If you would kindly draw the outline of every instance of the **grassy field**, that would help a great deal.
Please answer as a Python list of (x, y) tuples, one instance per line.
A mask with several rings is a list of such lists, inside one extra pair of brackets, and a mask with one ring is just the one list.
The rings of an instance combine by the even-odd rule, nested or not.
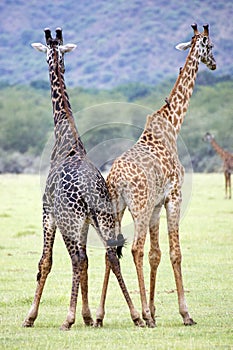
[[(198, 324), (192, 327), (184, 327), (179, 314), (174, 280), (168, 254), (168, 244), (164, 212), (162, 217), (160, 238), (162, 253), (162, 260), (159, 268), (156, 299), (157, 313), (157, 329), (139, 329), (134, 326), (122, 295), (113, 276), (111, 277), (106, 306), (106, 314), (103, 329), (86, 328), (83, 324), (81, 317), (81, 297), (78, 301), (76, 323), (69, 332), (60, 332), (59, 327), (65, 319), (68, 307), (71, 287), (71, 266), (68, 255), (59, 233), (55, 240), (53, 269), (47, 281), (40, 308), (40, 312), (34, 328), (28, 329), (20, 327), (30, 306), (35, 291), (37, 266), (42, 250), (41, 211), (41, 193), (39, 176), (19, 175), (0, 175), (0, 289), (1, 293), (0, 308), (0, 349), (51, 349), (55, 350), (74, 349), (233, 349), (233, 200), (224, 200), (224, 183), (222, 174), (194, 174), (191, 200), (184, 216), (181, 221), (181, 242), (183, 257), (183, 272), (186, 297), (191, 315)], [(100, 297), (104, 264), (104, 249), (95, 246), (88, 246), (90, 284), (89, 288), (90, 304), (94, 318)], [(123, 273), (135, 305), (140, 309), (140, 303), (135, 269), (133, 265), (129, 244), (125, 249), (121, 264)], [(148, 288), (149, 265), (147, 260), (148, 242), (145, 257), (145, 277)], [(124, 234), (128, 236), (132, 227), (125, 218)], [(95, 235), (93, 230), (89, 235)]]

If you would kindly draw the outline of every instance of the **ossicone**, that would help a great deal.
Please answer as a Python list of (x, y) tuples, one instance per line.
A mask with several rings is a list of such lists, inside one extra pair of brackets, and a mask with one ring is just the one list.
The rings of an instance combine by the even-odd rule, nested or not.
[(209, 36), (209, 25), (208, 24), (204, 24), (203, 26), (204, 30), (204, 34), (205, 36)]
[(199, 33), (197, 28), (197, 24), (195, 23), (194, 22), (191, 26), (194, 31), (194, 35), (197, 35)]
[(44, 30), (46, 43), (47, 45), (49, 41), (51, 38), (52, 40), (51, 31), (49, 28), (45, 28)]
[(63, 41), (62, 28), (58, 27), (57, 29), (56, 27), (56, 39), (60, 41), (61, 44), (63, 44)]

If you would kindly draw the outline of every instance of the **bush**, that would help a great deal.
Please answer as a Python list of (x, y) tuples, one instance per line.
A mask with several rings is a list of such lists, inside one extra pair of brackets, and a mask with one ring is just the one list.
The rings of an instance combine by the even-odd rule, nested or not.
[[(90, 131), (84, 137), (84, 144), (89, 149), (102, 142), (111, 138), (122, 137), (121, 130), (119, 131), (114, 123), (127, 123), (132, 126), (138, 126), (135, 130), (131, 127), (128, 131), (125, 127), (125, 136), (132, 140), (138, 138), (139, 128), (144, 126), (147, 114), (160, 108), (164, 103), (165, 97), (169, 95), (174, 83), (174, 78), (154, 87), (134, 83), (123, 85), (111, 90), (89, 90), (81, 88), (68, 89), (73, 112), (80, 111), (77, 116), (77, 125), (81, 135), (87, 130)], [(42, 152), (48, 137), (53, 132), (53, 125), (52, 110), (49, 91), (43, 89), (42, 81), (33, 86), (6, 86), (1, 89), (0, 100), (0, 149), (0, 172), (26, 172), (36, 171), (37, 158)], [(203, 85), (196, 89), (196, 93), (192, 97), (189, 109), (181, 130), (181, 135), (191, 157), (194, 171), (221, 171), (222, 164), (219, 156), (214, 151), (208, 152), (212, 147), (202, 141), (204, 134), (208, 131), (214, 134), (217, 142), (226, 150), (233, 152), (232, 136), (233, 124), (232, 114), (233, 106), (232, 94), (233, 82), (225, 77), (218, 77), (218, 82), (208, 86)], [(105, 102), (116, 101), (126, 101), (135, 103), (126, 104), (123, 110), (121, 105), (116, 103), (114, 107)], [(98, 125), (106, 125), (106, 128), (98, 129)], [(94, 108), (86, 108), (99, 105), (98, 109)], [(139, 113), (138, 105), (142, 107)], [(111, 128), (108, 123), (113, 123)]]
[(135, 100), (144, 98), (150, 94), (151, 92), (151, 87), (148, 86), (143, 84), (137, 83), (129, 83), (131, 84), (123, 85), (122, 85), (116, 88), (116, 91), (120, 91), (123, 95), (125, 95), (128, 101), (131, 102), (135, 101)]
[(7, 153), (2, 150), (0, 150), (0, 173), (17, 173), (15, 174), (24, 173), (39, 173), (40, 159), (40, 157), (35, 157), (31, 155), (27, 154), (23, 154), (19, 152), (16, 151), (12, 153)]

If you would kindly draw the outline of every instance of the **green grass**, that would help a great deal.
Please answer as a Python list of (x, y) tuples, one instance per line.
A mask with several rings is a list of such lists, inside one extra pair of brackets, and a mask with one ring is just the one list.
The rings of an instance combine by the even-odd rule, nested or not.
[[(59, 233), (55, 241), (53, 269), (47, 281), (41, 303), (39, 315), (33, 329), (24, 329), (21, 325), (29, 309), (35, 291), (37, 266), (42, 251), (41, 210), (41, 194), (39, 177), (26, 175), (0, 175), (0, 289), (1, 293), (0, 306), (0, 349), (105, 349), (109, 348), (114, 349), (233, 349), (233, 261), (232, 257), (233, 247), (233, 200), (224, 200), (224, 183), (222, 174), (194, 174), (192, 196), (188, 209), (181, 221), (181, 242), (183, 257), (183, 272), (186, 297), (191, 315), (198, 324), (192, 327), (184, 327), (178, 310), (174, 279), (169, 261), (165, 217), (164, 212), (162, 217), (160, 238), (162, 253), (162, 260), (159, 268), (156, 299), (157, 313), (157, 329), (138, 329), (132, 323), (129, 313), (114, 276), (111, 276), (106, 305), (106, 314), (103, 329), (86, 328), (83, 324), (81, 316), (81, 298), (78, 299), (76, 323), (69, 332), (60, 332), (59, 327), (65, 319), (68, 307), (71, 287), (71, 266), (68, 255)], [(100, 297), (104, 265), (104, 250), (99, 247), (88, 246), (89, 264), (89, 287), (90, 305), (94, 318)], [(124, 256), (121, 262), (122, 269), (127, 285), (137, 309), (141, 309), (137, 283), (129, 245), (124, 251)], [(149, 274), (149, 265), (147, 259), (148, 245), (147, 241), (145, 260), (145, 277), (148, 290)], [(124, 234), (129, 237), (132, 227), (125, 218)], [(96, 235), (92, 229), (89, 235)]]

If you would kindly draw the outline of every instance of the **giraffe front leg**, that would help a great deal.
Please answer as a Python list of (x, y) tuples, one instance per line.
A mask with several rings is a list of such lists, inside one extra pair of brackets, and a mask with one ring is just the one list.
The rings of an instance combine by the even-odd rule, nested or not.
[(52, 251), (54, 242), (56, 227), (53, 219), (51, 215), (46, 213), (44, 209), (43, 219), (44, 235), (44, 242), (43, 253), (38, 266), (39, 270), (37, 277), (37, 285), (35, 293), (34, 300), (28, 313), (28, 314), (23, 323), (23, 327), (33, 327), (33, 326), (38, 314), (39, 305), (46, 280), (48, 275), (51, 270), (52, 264)]
[(96, 318), (95, 327), (102, 327), (103, 325), (103, 321), (105, 313), (105, 303), (107, 291), (108, 284), (109, 280), (110, 272), (110, 266), (108, 258), (106, 253), (105, 258), (105, 272), (103, 285), (102, 290), (100, 303), (96, 313)]
[(181, 262), (182, 258), (179, 240), (179, 221), (180, 203), (176, 202), (174, 203), (166, 204), (168, 226), (168, 230), (170, 251), (170, 258), (174, 273), (178, 297), (179, 311), (183, 319), (184, 325), (193, 325), (197, 323), (190, 317), (188, 310), (187, 304), (185, 299), (181, 267)]
[(108, 250), (107, 248), (107, 255), (109, 262), (111, 268), (117, 279), (124, 296), (130, 310), (131, 317), (135, 325), (140, 327), (144, 327), (144, 324), (140, 317), (139, 313), (135, 309), (127, 289), (121, 273), (119, 259), (118, 259), (116, 254), (116, 250), (114, 249), (109, 248)]
[(231, 199), (231, 174), (228, 170), (226, 177), (226, 199)]
[(225, 199), (228, 199), (228, 176), (227, 171), (224, 172), (225, 180)]
[(141, 301), (142, 307), (142, 314), (144, 321), (145, 319), (146, 325), (150, 328), (154, 328), (155, 326), (155, 322), (153, 318), (152, 317), (150, 309), (147, 302), (145, 284), (144, 280), (143, 267), (144, 246), (145, 240), (145, 233), (144, 236), (141, 232), (141, 238), (137, 239), (135, 239), (132, 248), (132, 252), (137, 273), (140, 292)]
[(161, 207), (155, 209), (151, 219), (149, 227), (150, 235), (150, 249), (149, 253), (150, 273), (150, 293), (149, 306), (152, 318), (155, 322), (155, 311), (156, 311), (154, 303), (155, 291), (156, 280), (157, 270), (158, 267), (161, 259), (161, 253), (159, 245), (159, 219), (161, 208)]
[(229, 173), (229, 199), (231, 199), (232, 192), (231, 189), (231, 173)]
[(155, 307), (154, 303), (155, 289), (156, 281), (157, 269), (161, 259), (161, 252), (159, 246), (159, 221), (160, 217), (161, 207), (157, 206), (159, 207), (156, 207), (152, 215), (149, 226), (150, 236), (150, 245), (151, 245), (149, 253), (150, 273), (150, 296), (149, 305), (151, 313), (153, 320), (155, 320)]

